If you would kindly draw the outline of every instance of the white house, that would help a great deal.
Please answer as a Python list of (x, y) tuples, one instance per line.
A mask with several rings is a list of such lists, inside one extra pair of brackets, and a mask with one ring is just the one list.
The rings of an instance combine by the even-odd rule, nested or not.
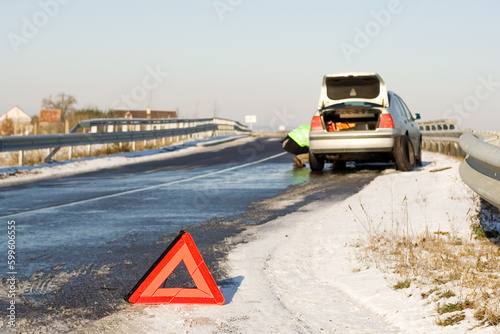
[(4, 114), (0, 116), (0, 122), (4, 121), (6, 118), (10, 119), (15, 123), (30, 123), (32, 118), (24, 112), (17, 106), (15, 106), (15, 107), (11, 109)]

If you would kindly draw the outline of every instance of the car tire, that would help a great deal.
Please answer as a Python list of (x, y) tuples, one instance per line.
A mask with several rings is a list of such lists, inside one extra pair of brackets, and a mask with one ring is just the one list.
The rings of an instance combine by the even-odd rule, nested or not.
[(395, 164), (398, 170), (405, 171), (412, 171), (415, 167), (416, 161), (415, 157), (415, 153), (413, 145), (408, 137), (409, 136), (400, 136), (395, 138), (394, 149), (393, 155), (394, 155)]
[(311, 170), (314, 171), (322, 171), (324, 168), (325, 161), (324, 158), (320, 157), (317, 155), (309, 151), (309, 165)]
[(417, 154), (415, 159), (416, 161), (416, 166), (418, 167), (422, 167), (422, 139), (420, 136), (419, 146)]

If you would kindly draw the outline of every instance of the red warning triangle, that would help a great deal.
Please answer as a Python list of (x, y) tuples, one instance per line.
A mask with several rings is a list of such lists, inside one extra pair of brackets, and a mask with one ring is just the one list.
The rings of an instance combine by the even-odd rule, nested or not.
[[(177, 303), (208, 304), (224, 305), (224, 298), (203, 259), (190, 234), (182, 231), (179, 235), (170, 245), (141, 279), (128, 295), (128, 301), (133, 304), (154, 304)], [(187, 269), (197, 288), (159, 288), (181, 262), (183, 261)]]

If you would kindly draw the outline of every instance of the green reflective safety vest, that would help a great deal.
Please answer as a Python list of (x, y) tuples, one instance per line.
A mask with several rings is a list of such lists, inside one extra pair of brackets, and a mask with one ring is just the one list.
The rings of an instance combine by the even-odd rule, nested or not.
[(300, 147), (304, 147), (309, 146), (309, 138), (310, 126), (308, 125), (303, 125), (288, 133), (288, 136), (294, 140)]

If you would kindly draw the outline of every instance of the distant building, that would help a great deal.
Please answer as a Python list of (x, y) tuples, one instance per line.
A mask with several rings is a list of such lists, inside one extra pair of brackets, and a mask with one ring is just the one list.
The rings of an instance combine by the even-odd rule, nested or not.
[(115, 117), (120, 118), (133, 119), (137, 118), (148, 119), (159, 119), (174, 118), (178, 118), (178, 114), (177, 111), (166, 111), (150, 110), (149, 108), (146, 110), (114, 110)]
[(40, 109), (39, 120), (40, 123), (45, 122), (61, 122), (62, 109)]
[(69, 131), (65, 130), (65, 125), (62, 121), (62, 109), (40, 109), (39, 118), (39, 128), (38, 130), (40, 134), (45, 134), (64, 133)]
[(17, 106), (15, 106), (15, 107), (11, 109), (4, 114), (0, 116), (0, 122), (4, 121), (5, 119), (9, 119), (13, 121), (15, 123), (31, 123), (32, 118), (23, 111)]
[[(0, 135), (4, 136), (11, 135), (27, 135), (33, 132), (33, 127), (31, 124), (32, 118), (23, 111), (17, 106), (16, 106), (0, 116)], [(10, 125), (3, 123), (7, 120), (13, 121)]]

